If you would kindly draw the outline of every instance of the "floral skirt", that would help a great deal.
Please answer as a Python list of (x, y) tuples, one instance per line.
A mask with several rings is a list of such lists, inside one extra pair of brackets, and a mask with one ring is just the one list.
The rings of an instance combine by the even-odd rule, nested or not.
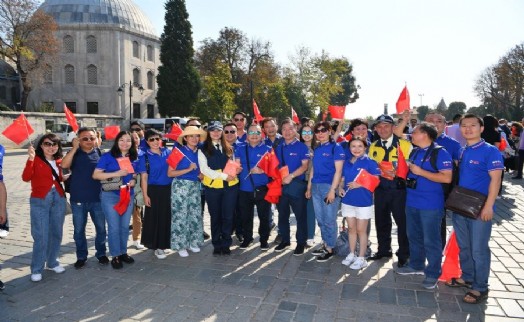
[(196, 181), (174, 179), (172, 183), (171, 194), (171, 249), (176, 250), (180, 250), (203, 245), (203, 232), (201, 210), (201, 200), (200, 183)]

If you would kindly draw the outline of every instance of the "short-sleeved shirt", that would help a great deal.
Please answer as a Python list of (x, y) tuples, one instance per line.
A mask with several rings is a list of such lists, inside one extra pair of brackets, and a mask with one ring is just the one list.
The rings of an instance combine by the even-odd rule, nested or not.
[(247, 139), (247, 132), (244, 132), (244, 134), (240, 136), (237, 137), (237, 139), (236, 143), (239, 144), (246, 143)]
[(174, 179), (194, 181), (200, 181), (199, 177), (200, 171), (198, 164), (198, 149), (194, 151), (185, 145), (183, 145), (178, 147), (181, 152), (186, 156), (180, 160), (180, 161), (177, 165), (176, 170), (180, 170), (187, 169), (191, 163), (195, 163), (197, 165), (196, 169), (192, 170), (189, 172), (179, 176)]
[(3, 158), (5, 154), (5, 149), (1, 144), (0, 147), (0, 182), (3, 182)]
[(99, 180), (93, 180), (92, 175), (101, 157), (101, 153), (100, 150), (96, 149), (86, 153), (82, 149), (78, 149), (74, 155), (72, 161), (70, 168), (71, 170), (71, 175), (68, 180), (70, 181), (70, 201), (74, 203), (100, 202), (100, 194), (101, 184)]
[(284, 137), (283, 139), (282, 135), (281, 135), (277, 133), (277, 134), (274, 141), (270, 141), (272, 140), (268, 137), (267, 137), (263, 140), (265, 144), (271, 147), (272, 147), (276, 144), (275, 143), (278, 145), (282, 144), (284, 141)]
[(148, 145), (146, 140), (144, 139), (146, 138), (142, 138), (141, 140), (140, 138), (140, 142), (138, 147), (136, 148), (138, 149), (142, 149), (140, 150), (147, 151), (145, 150), (149, 149), (149, 145)]
[[(110, 152), (102, 155), (97, 165), (96, 164), (96, 169), (100, 169), (107, 173), (115, 172), (120, 170), (119, 164), (116, 158), (112, 156)], [(128, 184), (133, 178), (133, 174), (131, 173), (122, 177), (123, 185)], [(138, 164), (138, 159), (131, 161), (133, 167), (135, 172), (137, 172)], [(116, 194), (121, 193), (117, 190), (118, 191), (111, 191)], [(135, 193), (133, 187), (131, 190), (131, 194)]]
[[(356, 159), (354, 163), (351, 163), (349, 159), (344, 162), (343, 170), (344, 184), (344, 189), (347, 189), (348, 183), (353, 182), (361, 169), (364, 169), (371, 174), (377, 176), (381, 173), (377, 162), (372, 159), (367, 155), (364, 155)], [(363, 187), (348, 190), (343, 198), (342, 196), (341, 202), (345, 204), (357, 207), (368, 207), (373, 205), (373, 193), (365, 188)]]
[[(276, 147), (275, 152), (276, 155), (279, 160), (279, 168), (284, 166), (288, 166), (289, 172), (290, 174), (302, 166), (302, 161), (310, 159), (310, 156), (308, 147), (297, 139), (294, 139), (291, 143), (287, 144), (283, 141)], [(305, 175), (304, 172), (302, 175), (295, 177), (301, 180), (305, 180)]]
[(491, 179), (489, 172), (496, 170), (504, 170), (503, 158), (499, 150), (494, 146), (487, 143), (483, 140), (482, 140), (470, 146), (466, 146), (461, 149), (461, 155), (459, 167), (459, 186), (461, 186), (488, 195)]
[[(247, 143), (238, 145), (235, 150), (235, 157), (240, 160), (242, 168), (242, 172), (238, 176), (240, 180), (240, 185), (239, 190), (247, 192), (253, 192), (255, 187), (266, 185), (269, 181), (268, 177), (265, 173), (259, 174), (252, 174), (248, 175), (250, 170), (255, 167), (261, 159), (267, 152), (271, 151), (271, 147), (267, 146), (263, 141), (260, 144), (254, 147)], [(246, 151), (246, 147), (249, 155), (249, 165), (247, 161)]]
[[(167, 148), (160, 148), (160, 154), (153, 153), (149, 149), (145, 152), (141, 154), (139, 158), (138, 171), (140, 173), (144, 173), (148, 172), (148, 184), (153, 185), (170, 185), (173, 179), (167, 175), (168, 168), (167, 159), (171, 151)], [(147, 167), (147, 163), (149, 163), (149, 172)]]
[(319, 145), (314, 151), (314, 154), (312, 159), (313, 167), (313, 174), (312, 183), (326, 183), (331, 184), (336, 171), (335, 166), (335, 161), (343, 161), (347, 158), (342, 148), (339, 144), (332, 142), (327, 142)]
[[(416, 179), (416, 189), (407, 188), (406, 205), (415, 208), (424, 210), (443, 209), (444, 207), (444, 191), (441, 183), (432, 181), (422, 176), (416, 175), (409, 171), (408, 179)], [(432, 151), (436, 146), (431, 144), (429, 147), (423, 148), (417, 148), (411, 153), (410, 162), (420, 167), (424, 170), (434, 173), (453, 169), (453, 161), (450, 154), (445, 149), (439, 148), (436, 160), (436, 172), (430, 162)]]
[(454, 161), (458, 160), (461, 147), (459, 142), (458, 141), (443, 133), (434, 141), (439, 145), (445, 148), (446, 150), (451, 156)]

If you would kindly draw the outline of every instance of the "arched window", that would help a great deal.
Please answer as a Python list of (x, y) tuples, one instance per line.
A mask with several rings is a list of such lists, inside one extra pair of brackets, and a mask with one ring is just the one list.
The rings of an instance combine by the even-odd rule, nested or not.
[(74, 53), (74, 40), (72, 36), (68, 35), (67, 35), (63, 38), (63, 42), (64, 52), (67, 53)]
[(75, 70), (74, 66), (70, 65), (66, 65), (64, 69), (65, 75), (65, 84), (75, 84)]
[(87, 80), (88, 84), (95, 85), (97, 85), (98, 84), (97, 79), (97, 67), (94, 65), (89, 65), (87, 68)]
[(97, 39), (93, 36), (91, 35), (86, 38), (86, 49), (87, 53), (97, 53)]
[(147, 74), (147, 89), (153, 90), (154, 88), (154, 75), (152, 71), (149, 71)]
[(153, 60), (154, 52), (153, 47), (150, 45), (148, 45), (147, 48), (147, 60), (149, 61), (153, 61), (154, 59)]
[(133, 41), (133, 57), (138, 58), (139, 58), (139, 45), (137, 41)]
[(133, 84), (136, 85), (136, 84), (140, 84), (140, 70), (138, 68), (134, 68), (136, 69), (133, 69)]
[(52, 76), (52, 68), (50, 65), (46, 65), (44, 69), (44, 75), (43, 73), (44, 83), (47, 84), (52, 84), (53, 81)]

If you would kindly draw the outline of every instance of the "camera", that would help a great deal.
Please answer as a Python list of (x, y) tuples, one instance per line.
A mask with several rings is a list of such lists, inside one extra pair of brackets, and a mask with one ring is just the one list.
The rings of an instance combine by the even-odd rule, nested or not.
[(416, 189), (417, 184), (417, 180), (413, 178), (407, 178), (406, 181), (406, 187), (412, 189)]

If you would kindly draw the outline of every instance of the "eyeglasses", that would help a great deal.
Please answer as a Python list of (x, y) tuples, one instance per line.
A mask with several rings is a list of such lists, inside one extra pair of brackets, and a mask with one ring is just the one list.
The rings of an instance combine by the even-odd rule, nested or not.
[(140, 128), (131, 128), (130, 131), (133, 132), (138, 132), (143, 130)]
[(314, 131), (315, 134), (321, 133), (325, 133), (329, 130), (326, 128), (319, 128)]
[(148, 138), (148, 142), (161, 141), (161, 138), (157, 137), (151, 137), (153, 138)]
[(85, 142), (90, 141), (94, 141), (98, 139), (94, 137), (83, 137), (79, 139)]
[(234, 118), (234, 121), (237, 122), (243, 121), (246, 119), (244, 118)]
[(262, 133), (259, 131), (248, 131), (248, 135), (259, 135)]
[(311, 130), (307, 131), (302, 131), (302, 135), (312, 135), (313, 133), (313, 131)]
[(58, 145), (58, 143), (54, 142), (49, 142), (45, 141), (47, 142), (43, 142), (43, 145), (46, 147), (53, 147)]
[(236, 130), (224, 130), (224, 134), (236, 134)]

